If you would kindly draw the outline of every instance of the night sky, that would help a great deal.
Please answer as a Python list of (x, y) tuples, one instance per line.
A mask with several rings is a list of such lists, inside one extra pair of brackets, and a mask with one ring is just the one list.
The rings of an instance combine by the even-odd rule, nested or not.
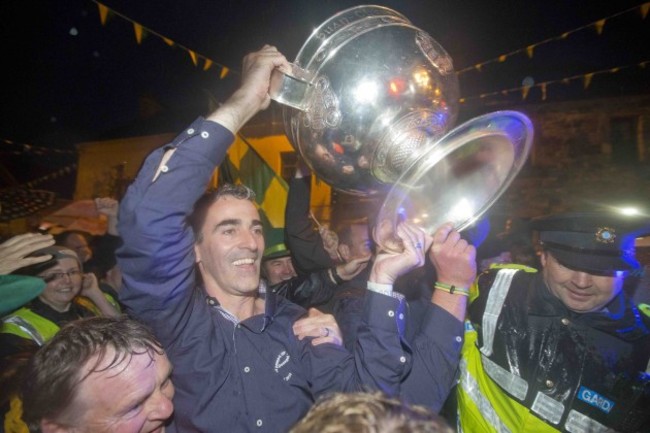
[[(266, 43), (273, 44), (292, 61), (312, 30), (339, 10), (365, 3), (345, 0), (228, 1), (188, 0), (107, 0), (101, 3), (123, 16), (112, 15), (105, 26), (101, 26), (97, 4), (90, 0), (43, 1), (39, 0), (2, 1), (0, 12), (4, 46), (3, 112), (0, 139), (50, 148), (72, 148), (76, 142), (156, 132), (174, 132), (207, 109), (209, 99), (223, 101), (236, 85), (242, 56)], [(642, 1), (544, 0), (374, 1), (402, 13), (417, 26), (432, 35), (450, 54), (458, 71), (606, 18), (603, 34), (598, 35), (593, 27), (572, 34), (565, 39), (536, 46), (532, 60), (521, 54), (460, 75), (461, 96), (468, 98), (467, 106), (474, 110), (492, 111), (490, 106), (502, 102), (522, 103), (518, 93), (481, 99), (475, 98), (481, 94), (520, 87), (524, 83), (539, 83), (621, 66), (634, 66), (616, 73), (597, 75), (586, 91), (580, 83), (547, 86), (548, 101), (644, 93), (650, 93), (649, 65), (644, 69), (634, 65), (650, 59), (650, 15), (643, 20), (638, 9), (611, 18), (607, 17), (641, 5)], [(21, 183), (36, 175), (32, 169), (43, 164), (42, 155), (21, 155), (21, 146), (3, 143), (0, 152), (4, 164)], [(133, 21), (219, 64), (204, 72), (202, 59), (196, 68), (185, 50), (167, 46), (160, 37), (150, 34), (138, 45), (134, 38)], [(66, 163), (70, 157), (48, 155), (48, 167)], [(141, 108), (144, 97), (155, 116), (146, 120)], [(541, 103), (540, 93), (532, 90), (525, 103)], [(221, 65), (230, 68), (230, 74), (220, 80)]]

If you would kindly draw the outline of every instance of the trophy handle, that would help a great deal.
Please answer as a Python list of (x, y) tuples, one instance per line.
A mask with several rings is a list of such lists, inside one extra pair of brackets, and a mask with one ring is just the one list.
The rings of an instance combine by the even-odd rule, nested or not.
[(269, 90), (269, 94), (271, 98), (279, 103), (299, 110), (304, 111), (308, 108), (311, 93), (314, 86), (312, 82), (313, 80), (313, 75), (307, 71), (294, 64), (291, 64), (292, 70), (291, 74), (287, 74), (275, 68), (271, 76), (271, 80)]

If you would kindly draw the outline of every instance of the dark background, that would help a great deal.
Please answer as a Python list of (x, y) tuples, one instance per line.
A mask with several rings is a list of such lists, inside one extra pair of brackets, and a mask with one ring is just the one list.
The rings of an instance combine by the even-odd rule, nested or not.
[[(74, 149), (75, 142), (177, 131), (198, 115), (207, 112), (210, 102), (223, 101), (238, 83), (241, 57), (269, 42), (292, 60), (313, 29), (338, 11), (364, 3), (344, 0), (227, 1), (175, 0), (107, 0), (101, 3), (122, 16), (112, 14), (104, 27), (100, 22), (97, 4), (90, 0), (45, 1), (41, 0), (9, 0), (0, 5), (4, 50), (0, 156), (0, 187), (24, 183), (75, 161), (74, 154), (55, 153), (44, 149)], [(521, 87), (524, 82), (537, 83), (630, 65), (616, 73), (598, 74), (585, 91), (581, 81), (547, 86), (547, 103), (563, 100), (650, 93), (649, 65), (642, 69), (638, 64), (650, 59), (650, 17), (641, 18), (638, 1), (548, 0), (470, 0), (424, 1), (407, 0), (373, 2), (399, 11), (437, 40), (452, 57), (457, 71), (569, 32), (607, 17), (603, 33), (599, 36), (593, 26), (571, 34), (565, 39), (537, 46), (531, 60), (523, 53), (460, 75), (461, 96), (469, 101), (460, 110), (473, 113), (492, 111), (495, 106), (541, 102), (541, 93), (533, 87), (525, 102), (517, 91), (478, 99), (480, 94)], [(186, 50), (166, 45), (159, 36), (149, 33), (139, 46), (134, 37), (133, 21), (215, 62), (212, 68), (204, 72), (202, 59), (195, 67)], [(69, 196), (74, 180), (73, 174), (43, 186)], [(231, 73), (220, 79), (221, 66), (229, 67)], [(634, 11), (613, 15), (637, 7)]]

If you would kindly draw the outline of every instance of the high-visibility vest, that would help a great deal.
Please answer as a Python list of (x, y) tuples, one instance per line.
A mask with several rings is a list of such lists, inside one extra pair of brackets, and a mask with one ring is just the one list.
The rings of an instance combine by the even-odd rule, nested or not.
[(17, 335), (22, 338), (29, 339), (41, 346), (55, 335), (60, 329), (58, 325), (40, 315), (25, 307), (23, 307), (3, 319), (2, 325), (0, 332)]

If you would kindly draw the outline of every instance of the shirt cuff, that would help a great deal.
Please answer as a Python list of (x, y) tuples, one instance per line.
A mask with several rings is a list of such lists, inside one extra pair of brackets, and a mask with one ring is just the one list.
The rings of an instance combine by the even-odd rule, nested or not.
[(393, 294), (393, 285), (391, 284), (384, 284), (376, 283), (369, 281), (367, 283), (367, 289), (372, 291), (378, 293), (388, 296), (392, 296)]

